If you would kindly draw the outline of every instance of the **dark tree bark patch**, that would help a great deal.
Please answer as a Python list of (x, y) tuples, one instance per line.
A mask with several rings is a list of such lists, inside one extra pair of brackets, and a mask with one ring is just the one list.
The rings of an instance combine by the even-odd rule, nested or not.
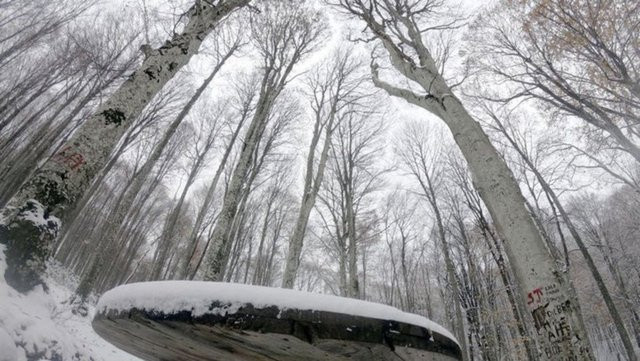
[(105, 124), (108, 125), (114, 124), (117, 126), (119, 126), (125, 121), (126, 117), (124, 113), (121, 110), (117, 109), (107, 109), (101, 114), (104, 116), (105, 120)]
[[(201, 360), (223, 360), (227, 361), (246, 360), (351, 360), (355, 361), (396, 360), (415, 361), (419, 360), (440, 361), (461, 360), (460, 348), (454, 341), (445, 336), (415, 325), (389, 320), (383, 320), (337, 313), (311, 310), (281, 309), (275, 306), (264, 308), (255, 308), (250, 304), (246, 304), (235, 313), (222, 315), (213, 313), (195, 317), (187, 310), (170, 314), (136, 309), (121, 311), (98, 312), (93, 321), (93, 327), (99, 335), (120, 348), (146, 360), (182, 361)], [(218, 309), (228, 305), (214, 302), (210, 309)]]

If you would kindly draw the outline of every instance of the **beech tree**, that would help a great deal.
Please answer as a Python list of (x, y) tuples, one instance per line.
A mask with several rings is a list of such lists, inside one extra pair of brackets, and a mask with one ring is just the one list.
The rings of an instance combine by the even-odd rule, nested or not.
[(385, 170), (376, 161), (380, 154), (379, 141), (384, 128), (380, 115), (370, 108), (366, 109), (349, 108), (337, 116), (343, 118), (338, 121), (331, 147), (327, 167), (327, 176), (318, 195), (319, 203), (318, 207), (322, 232), (320, 239), (333, 254), (338, 263), (337, 286), (338, 294), (354, 298), (362, 298), (358, 260), (362, 243), (366, 241), (363, 236), (365, 228), (360, 225), (365, 222), (372, 195), (382, 181), (381, 177)]
[(609, 272), (618, 292), (614, 296), (627, 311), (629, 316), (631, 329), (634, 333), (636, 345), (640, 346), (640, 316), (639, 311), (640, 301), (637, 290), (638, 286), (634, 279), (626, 276), (633, 274), (638, 274), (638, 251), (630, 237), (634, 237), (635, 231), (632, 225), (637, 214), (636, 205), (638, 201), (637, 192), (630, 188), (625, 187), (617, 191), (611, 198), (604, 198), (589, 194), (574, 198), (567, 207), (578, 229), (590, 243), (602, 256), (602, 263)]
[(247, 4), (251, 0), (222, 0), (214, 3), (198, 0), (188, 11), (183, 29), (159, 48), (144, 47), (145, 58), (141, 65), (118, 90), (114, 92), (74, 134), (56, 155), (49, 160), (25, 183), (3, 211), (2, 230), (0, 236), (2, 243), (6, 244), (7, 266), (5, 277), (10, 285), (24, 292), (43, 282), (40, 277), (45, 267), (45, 261), (50, 252), (50, 245), (56, 237), (61, 224), (59, 219), (65, 215), (82, 196), (95, 176), (107, 161), (110, 154), (130, 124), (155, 95), (193, 56), (206, 36), (230, 13)]
[[(251, 161), (250, 169), (244, 182), (237, 212), (231, 221), (232, 226), (229, 238), (233, 241), (228, 243), (228, 248), (225, 252), (230, 252), (224, 268), (226, 281), (239, 280), (241, 273), (239, 266), (242, 261), (242, 253), (246, 250), (248, 255), (244, 274), (248, 277), (248, 270), (250, 266), (254, 240), (257, 236), (258, 231), (259, 215), (252, 205), (261, 204), (262, 202), (260, 189), (268, 185), (271, 179), (285, 178), (288, 174), (285, 170), (289, 162), (287, 157), (279, 154), (283, 145), (287, 143), (286, 136), (291, 125), (300, 115), (298, 104), (287, 94), (283, 94), (270, 117), (269, 125), (256, 148)], [(278, 196), (283, 195), (279, 191)]]
[(290, 239), (282, 286), (286, 288), (293, 288), (297, 270), (300, 260), (306, 228), (323, 179), (333, 134), (340, 119), (340, 114), (349, 106), (358, 107), (357, 103), (367, 96), (361, 89), (364, 85), (365, 78), (358, 71), (360, 65), (351, 53), (352, 49), (340, 49), (321, 71), (316, 71), (307, 81), (311, 96), (311, 107), (313, 114), (313, 130), (305, 165), (305, 172), (301, 203), (297, 221)]
[[(379, 64), (374, 61), (371, 67), (373, 83), (391, 95), (405, 100), (434, 114), (448, 126), (469, 166), (474, 182), (496, 225), (498, 232), (505, 241), (505, 247), (518, 282), (522, 288), (521, 297), (526, 300), (537, 331), (536, 338), (547, 358), (554, 359), (573, 358), (593, 360), (593, 355), (586, 333), (578, 304), (566, 276), (559, 272), (531, 215), (525, 206), (525, 200), (507, 164), (492, 144), (478, 122), (470, 115), (443, 76), (441, 66), (446, 59), (435, 59), (427, 44), (427, 35), (431, 32), (453, 27), (458, 23), (438, 18), (441, 2), (430, 0), (404, 0), (400, 1), (380, 0), (369, 1), (359, 0), (342, 0), (330, 2), (348, 15), (361, 21), (367, 28), (367, 35), (373, 37), (385, 50), (393, 69), (411, 83), (413, 88), (402, 87), (383, 80)], [(545, 330), (556, 325), (563, 330), (561, 337), (550, 337)]]
[[(419, 290), (414, 287), (420, 275), (419, 268), (425, 256), (425, 242), (420, 246), (425, 230), (418, 220), (423, 214), (419, 211), (418, 201), (407, 192), (395, 190), (385, 198), (383, 205), (382, 219), (384, 223), (382, 230), (382, 237), (388, 248), (389, 258), (391, 265), (392, 282), (389, 303), (396, 304), (403, 310), (414, 313), (418, 311), (419, 302), (418, 300)], [(398, 303), (394, 299), (394, 295), (397, 295)], [(426, 309), (432, 309), (429, 304)]]
[(447, 278), (451, 281), (455, 316), (455, 327), (457, 331), (457, 336), (463, 350), (463, 360), (469, 359), (463, 316), (463, 308), (460, 301), (461, 285), (457, 275), (450, 244), (446, 237), (445, 222), (440, 205), (441, 201), (437, 195), (441, 190), (444, 175), (443, 168), (442, 151), (433, 146), (429, 147), (429, 139), (441, 139), (437, 134), (433, 135), (428, 128), (415, 125), (407, 127), (402, 143), (398, 148), (398, 153), (409, 174), (419, 183), (422, 194), (430, 206), (434, 216), (437, 233), (445, 264)]
[(291, 186), (290, 173), (286, 171), (285, 167), (290, 167), (290, 162), (284, 161), (278, 164), (276, 169), (277, 173), (272, 176), (272, 179), (266, 191), (267, 196), (265, 200), (266, 206), (260, 231), (258, 246), (255, 256), (255, 262), (251, 284), (264, 285), (271, 285), (273, 281), (273, 277), (275, 273), (273, 268), (277, 266), (273, 263), (279, 241), (286, 231), (287, 222), (293, 208), (291, 204), (291, 197), (286, 190)]
[[(196, 265), (190, 273), (190, 265), (195, 256), (198, 244), (198, 239), (203, 233), (205, 220), (210, 211), (218, 185), (220, 179), (226, 167), (237, 139), (245, 122), (251, 115), (254, 105), (254, 99), (257, 94), (254, 88), (255, 82), (251, 80), (237, 86), (236, 95), (226, 103), (232, 105), (233, 111), (226, 116), (236, 118), (236, 125), (233, 127), (223, 154), (216, 169), (215, 173), (208, 185), (203, 202), (197, 213), (195, 221), (187, 241), (186, 257), (178, 273), (178, 278), (186, 278), (193, 279), (198, 268)], [(208, 242), (204, 249), (208, 248)]]
[[(471, 9), (472, 22), (451, 14), (450, 0), (273, 0), (130, 1), (117, 5), (78, 0), (0, 0), (0, 208), (10, 201), (1, 218), (0, 247), (32, 258), (9, 258), (11, 284), (37, 284), (38, 268), (48, 252), (81, 282), (64, 307), (86, 317), (95, 296), (123, 283), (168, 279), (206, 279), (326, 293), (384, 303), (432, 319), (455, 333), (467, 360), (635, 360), (640, 337), (640, 164), (632, 153), (638, 139), (637, 32), (640, 6), (630, 0), (503, 0)], [(216, 15), (214, 11), (233, 4), (248, 10)], [(58, 279), (65, 272), (56, 265), (42, 277)], [(28, 358), (38, 358), (45, 348), (24, 349)], [(22, 240), (35, 240), (39, 253), (34, 255)], [(187, 34), (210, 27), (196, 39)], [(183, 66), (196, 49), (198, 56)]]
[(262, 76), (260, 90), (252, 120), (248, 125), (244, 138), (244, 142), (224, 197), (223, 206), (212, 235), (204, 280), (222, 280), (230, 249), (232, 220), (235, 216), (241, 201), (241, 191), (250, 167), (252, 157), (268, 123), (274, 104), (290, 79), (295, 65), (304, 57), (311, 52), (322, 34), (322, 20), (303, 2), (295, 4), (285, 2), (264, 3), (260, 8), (260, 16), (251, 17), (250, 24), (252, 42), (260, 57)]
[(176, 243), (174, 229), (178, 222), (179, 218), (186, 208), (185, 204), (187, 195), (191, 187), (207, 161), (211, 151), (219, 138), (224, 121), (222, 118), (223, 108), (227, 104), (212, 105), (213, 109), (208, 113), (199, 112), (195, 117), (200, 118), (194, 121), (199, 125), (189, 133), (193, 138), (193, 143), (186, 150), (187, 158), (187, 165), (186, 180), (175, 205), (166, 218), (154, 257), (153, 268), (150, 278), (153, 280), (161, 279), (162, 270), (166, 265), (168, 256), (173, 248), (172, 245)]
[[(142, 204), (150, 196), (151, 192), (144, 193), (144, 198), (139, 197), (144, 186), (161, 157), (165, 154), (165, 161), (170, 154), (175, 154), (176, 146), (184, 142), (180, 141), (176, 142), (175, 136), (194, 107), (225, 64), (240, 47), (242, 38), (232, 30), (225, 29), (215, 32), (220, 35), (213, 45), (214, 64), (209, 74), (184, 105), (179, 109), (158, 140), (152, 147), (150, 152), (140, 167), (136, 170), (119, 199), (107, 218), (106, 224), (111, 227), (112, 231), (106, 231), (101, 239), (106, 238), (98, 243), (102, 246), (114, 245), (118, 235), (117, 230), (123, 230), (122, 224), (126, 224), (125, 219), (129, 216), (135, 202), (143, 199)], [(97, 247), (93, 260), (92, 271), (85, 274), (78, 288), (78, 295), (84, 300), (93, 287), (92, 283), (95, 274), (101, 269), (105, 261), (103, 257), (103, 248)], [(165, 233), (163, 239), (159, 240), (159, 249), (166, 250), (167, 237)], [(213, 145), (214, 137), (210, 134), (204, 156)], [(199, 162), (193, 163), (199, 171), (204, 158)], [(159, 276), (160, 269), (155, 268), (155, 277)], [(155, 177), (155, 187), (161, 179)], [(171, 218), (176, 218), (179, 214), (174, 214)], [(168, 169), (161, 166), (160, 169)], [(163, 174), (163, 171), (155, 175)], [(233, 25), (228, 27), (233, 29)], [(156, 263), (155, 267), (159, 267)]]
[[(552, 187), (526, 151), (519, 138), (510, 127), (509, 122), (509, 112), (499, 114), (495, 111), (489, 108), (485, 108), (486, 115), (490, 117), (492, 127), (499, 132), (508, 142), (522, 160), (529, 171), (533, 173), (537, 181), (541, 186), (548, 199), (553, 209), (557, 209), (559, 217), (565, 225), (585, 260), (588, 268), (593, 277), (600, 292), (605, 302), (607, 308), (612, 318), (616, 329), (621, 338), (627, 354), (627, 358), (633, 361), (637, 360), (632, 342), (619, 311), (613, 300), (612, 295), (603, 278), (586, 243), (566, 210), (557, 193)], [(636, 338), (638, 338), (638, 328), (634, 327), (636, 334)], [(565, 244), (565, 254), (569, 253), (568, 252)], [(558, 230), (562, 235), (562, 229)]]
[[(105, 96), (121, 83), (124, 74), (132, 70), (138, 61), (138, 54), (132, 49), (135, 37), (132, 33), (136, 30), (110, 18), (90, 26), (70, 25), (56, 32), (59, 36), (45, 44), (35, 43), (31, 47), (45, 47), (48, 57), (29, 51), (7, 64), (13, 69), (29, 69), (27, 74), (17, 71), (7, 71), (0, 83), (21, 84), (19, 89), (16, 84), (7, 87), (11, 89), (10, 97), (0, 113), (3, 124), (0, 139), (0, 190), (0, 206), (4, 206), (17, 191), (26, 178), (38, 167), (40, 162), (58, 151), (62, 143), (82, 122), (95, 107), (101, 96)], [(31, 69), (33, 57), (41, 58), (41, 68)]]
[[(92, 251), (86, 262), (74, 299), (79, 301), (77, 307), (84, 307), (84, 303), (91, 292), (99, 289), (98, 284), (110, 268), (109, 265), (114, 262), (118, 255), (122, 254), (131, 240), (126, 238), (136, 226), (144, 217), (144, 207), (155, 200), (158, 193), (162, 193), (162, 182), (174, 170), (179, 158), (180, 153), (185, 149), (187, 134), (186, 127), (180, 127), (171, 141), (163, 146), (161, 157), (153, 162), (153, 166), (148, 169), (149, 159), (153, 154), (144, 159), (145, 148), (137, 149), (134, 169), (127, 176), (123, 188), (119, 193), (113, 205), (109, 210), (101, 225), (100, 232), (92, 240)], [(158, 142), (160, 143), (165, 139), (163, 134)], [(168, 204), (166, 208), (172, 207)], [(137, 192), (132, 192), (133, 188)]]
[(475, 42), (474, 59), (486, 70), (509, 83), (510, 91), (489, 99), (507, 101), (522, 98), (533, 98), (561, 114), (575, 116), (585, 123), (585, 133), (596, 143), (608, 143), (623, 150), (640, 163), (640, 148), (638, 144), (638, 132), (640, 108), (640, 70), (637, 65), (640, 60), (637, 49), (640, 45), (637, 35), (637, 29), (640, 24), (640, 10), (635, 2), (626, 0), (619, 1), (609, 0), (594, 3), (584, 0), (554, 0), (550, 1), (502, 1), (494, 7), (493, 14), (478, 19)]
[(471, 215), (470, 217), (473, 221), (474, 229), (468, 229), (468, 233), (476, 232), (483, 239), (494, 262), (498, 269), (512, 317), (515, 324), (511, 329), (511, 336), (515, 345), (514, 353), (530, 360), (537, 360), (538, 356), (530, 335), (531, 330), (525, 322), (526, 314), (526, 306), (523, 300), (518, 296), (519, 286), (514, 280), (514, 276), (505, 254), (502, 240), (497, 234), (493, 222), (488, 214), (480, 196), (472, 184), (472, 180), (461, 156), (457, 153), (450, 153), (447, 158), (447, 176), (452, 188), (447, 189), (449, 203), (463, 203)]

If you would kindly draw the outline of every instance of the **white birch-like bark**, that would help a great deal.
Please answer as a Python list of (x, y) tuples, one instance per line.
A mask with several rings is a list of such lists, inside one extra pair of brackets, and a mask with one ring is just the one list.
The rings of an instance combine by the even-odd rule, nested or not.
[(230, 231), (242, 195), (241, 191), (250, 167), (253, 154), (266, 128), (273, 105), (287, 83), (294, 67), (304, 55), (308, 53), (321, 33), (319, 20), (313, 19), (304, 4), (276, 4), (263, 7), (263, 17), (252, 21), (252, 35), (259, 50), (264, 68), (260, 91), (254, 116), (246, 131), (243, 145), (224, 197), (223, 206), (215, 226), (211, 239), (211, 245), (208, 251), (208, 262), (204, 277), (205, 280), (222, 280), (231, 247)]
[[(219, 129), (216, 125), (212, 125), (210, 130), (198, 129), (199, 133), (204, 132), (208, 132), (207, 137), (202, 145), (198, 144), (194, 144), (195, 152), (195, 158), (189, 171), (187, 176), (187, 180), (182, 190), (179, 198), (175, 206), (168, 215), (165, 220), (162, 233), (158, 242), (153, 267), (150, 278), (152, 280), (160, 280), (162, 270), (165, 266), (165, 262), (171, 248), (174, 229), (182, 212), (184, 203), (189, 190), (194, 183), (206, 160), (208, 153), (212, 148), (217, 137)], [(194, 141), (198, 143), (200, 139)]]
[(450, 249), (445, 234), (444, 225), (433, 183), (432, 178), (427, 169), (430, 165), (424, 164), (425, 158), (420, 159), (424, 168), (422, 173), (423, 179), (417, 176), (425, 196), (430, 204), (435, 216), (439, 242), (442, 249), (447, 276), (452, 288), (452, 295), (454, 298), (454, 307), (457, 336), (459, 342), (462, 350), (463, 361), (469, 361), (469, 350), (467, 346), (467, 342), (462, 311), (462, 306), (460, 300), (460, 283), (455, 270), (455, 266), (453, 262)]
[[(503, 251), (501, 246), (502, 242), (496, 235), (484, 213), (482, 201), (469, 180), (466, 167), (453, 158), (449, 162), (450, 166), (454, 169), (455, 182), (457, 186), (465, 196), (465, 201), (468, 209), (472, 211), (475, 221), (478, 225), (481, 233), (487, 244), (492, 257), (498, 268), (507, 296), (516, 325), (517, 331), (525, 349), (527, 359), (533, 361), (537, 360), (537, 354), (534, 346), (529, 338), (529, 332), (523, 319), (525, 315), (525, 303), (518, 297), (517, 292), (518, 285), (513, 283), (513, 276), (511, 271), (507, 266)], [(512, 331), (515, 339), (515, 330)]]
[(216, 172), (207, 189), (206, 195), (202, 205), (199, 210), (191, 232), (187, 242), (187, 256), (178, 272), (178, 278), (183, 279), (187, 277), (189, 273), (189, 265), (195, 254), (199, 235), (206, 216), (212, 203), (218, 183), (226, 166), (238, 136), (246, 120), (249, 116), (251, 109), (251, 105), (255, 92), (248, 92), (246, 98), (242, 100), (242, 106), (240, 115), (240, 119), (233, 132), (218, 166)]
[[(331, 143), (331, 138), (334, 130), (338, 112), (344, 107), (359, 98), (359, 94), (354, 94), (361, 84), (361, 80), (354, 78), (354, 74), (359, 64), (353, 62), (348, 52), (343, 55), (336, 56), (326, 74), (312, 78), (311, 85), (313, 93), (312, 106), (314, 114), (314, 127), (307, 157), (302, 199), (294, 229), (289, 241), (289, 245), (283, 277), (282, 288), (293, 288), (300, 261), (307, 226), (311, 212), (314, 207), (319, 190), (323, 180)], [(317, 166), (315, 162), (317, 149), (321, 139), (322, 133), (324, 133), (324, 138)], [(325, 79), (318, 79), (318, 77), (325, 77)]]
[[(433, 11), (436, 3), (404, 0), (402, 4), (387, 0), (379, 0), (369, 3), (359, 0), (339, 0), (338, 4), (341, 8), (365, 22), (369, 30), (383, 45), (394, 69), (408, 79), (420, 86), (426, 94), (420, 94), (408, 89), (397, 87), (380, 79), (377, 65), (372, 63), (372, 75), (374, 84), (392, 96), (401, 98), (434, 114), (448, 126), (469, 167), (476, 187), (495, 223), (498, 233), (505, 241), (505, 249), (522, 290), (534, 323), (535, 335), (544, 357), (550, 360), (595, 360), (581, 315), (580, 307), (567, 277), (558, 268), (550, 254), (540, 232), (525, 205), (525, 200), (511, 171), (488, 137), (448, 86), (431, 54), (425, 45), (419, 19)], [(402, 46), (409, 46), (415, 55), (409, 55), (402, 50)]]
[(423, 78), (424, 83), (432, 83), (430, 97), (421, 96), (392, 86), (378, 79), (374, 69), (374, 77), (376, 84), (394, 96), (399, 96), (438, 115), (448, 125), (470, 168), (476, 188), (483, 199), (496, 224), (498, 232), (505, 240), (505, 247), (517, 280), (526, 293), (521, 296), (526, 298), (535, 323), (536, 335), (543, 348), (543, 354), (551, 360), (560, 360), (565, 358), (583, 360), (594, 360), (580, 314), (580, 308), (570, 289), (569, 281), (558, 269), (547, 249), (541, 235), (525, 205), (525, 200), (510, 170), (504, 160), (493, 146), (479, 124), (469, 115), (463, 105), (451, 92), (440, 75), (428, 75)]
[(171, 122), (163, 134), (159, 142), (155, 144), (151, 152), (139, 170), (135, 172), (133, 178), (121, 196), (121, 201), (117, 202), (117, 206), (110, 213), (107, 219), (107, 225), (112, 227), (110, 231), (106, 234), (99, 244), (92, 261), (91, 271), (83, 276), (76, 292), (76, 293), (83, 301), (93, 289), (95, 280), (93, 276), (102, 269), (104, 248), (113, 244), (117, 236), (118, 230), (121, 225), (125, 223), (125, 219), (133, 205), (156, 164), (166, 150), (172, 139), (187, 116), (225, 63), (238, 48), (238, 42), (231, 46), (226, 54), (222, 55), (220, 61), (216, 64), (211, 72)]
[(494, 121), (499, 132), (502, 133), (524, 162), (529, 170), (532, 172), (540, 184), (545, 193), (550, 197), (549, 201), (551, 206), (555, 206), (582, 254), (600, 292), (602, 296), (608, 311), (612, 318), (615, 327), (621, 339), (629, 361), (637, 361), (638, 359), (630, 336), (626, 329), (621, 316), (611, 294), (586, 245), (568, 213), (561, 202), (556, 193), (519, 143), (506, 128), (501, 119), (495, 114), (491, 112), (490, 116)]
[[(61, 218), (81, 198), (95, 176), (108, 160), (111, 153), (130, 124), (159, 91), (189, 60), (197, 51), (205, 37), (213, 30), (222, 19), (238, 8), (248, 4), (251, 0), (225, 0), (214, 3), (199, 0), (188, 12), (188, 20), (182, 32), (175, 35), (159, 48), (146, 51), (146, 57), (139, 69), (130, 76), (75, 133), (58, 153), (44, 164), (22, 187), (3, 212), (4, 224), (0, 237), (1, 242), (7, 244), (7, 257), (21, 260), (17, 262), (10, 261), (5, 277), (11, 285), (23, 290), (28, 290), (41, 282), (40, 275), (49, 252), (49, 244), (56, 238), (60, 223), (55, 217)], [(31, 222), (33, 214), (42, 215)]]
[[(525, 205), (525, 201), (511, 172), (480, 126), (466, 111), (458, 99), (448, 91), (442, 91), (442, 105), (435, 107), (431, 99), (418, 97), (414, 93), (409, 98), (426, 109), (434, 109), (450, 128), (456, 141), (467, 161), (473, 176), (475, 186), (487, 206), (496, 225), (498, 232), (505, 240), (505, 247), (517, 280), (526, 293), (521, 297), (526, 297), (527, 303), (534, 320), (534, 328), (544, 356), (552, 360), (560, 360), (565, 358), (583, 360), (594, 360), (580, 314), (580, 308), (570, 289), (569, 281), (558, 269), (545, 245), (541, 235)], [(394, 89), (379, 81), (383, 88), (388, 87), (394, 94)]]

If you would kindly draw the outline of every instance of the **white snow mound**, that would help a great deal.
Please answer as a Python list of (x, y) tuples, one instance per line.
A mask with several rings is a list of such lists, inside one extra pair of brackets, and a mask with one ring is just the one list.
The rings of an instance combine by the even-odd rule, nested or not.
[[(187, 281), (160, 281), (154, 282), (133, 283), (117, 287), (105, 293), (100, 299), (95, 312), (120, 311), (127, 311), (134, 308), (141, 310), (161, 312), (167, 314), (188, 310), (196, 317), (205, 314), (234, 314), (242, 305), (250, 304), (257, 308), (276, 306), (282, 310), (291, 309), (324, 311), (365, 317), (384, 320), (393, 320), (422, 327), (450, 338), (457, 343), (456, 338), (442, 326), (422, 316), (404, 312), (394, 307), (377, 303), (335, 296), (285, 289), (230, 283)], [(218, 309), (208, 310), (213, 301), (229, 305)]]
[[(0, 361), (25, 361), (29, 360), (48, 361), (133, 361), (139, 359), (115, 348), (97, 335), (90, 326), (91, 317), (83, 317), (72, 312), (72, 307), (68, 302), (75, 284), (68, 271), (55, 264), (50, 264), (47, 271), (46, 280), (50, 290), (46, 293), (40, 285), (26, 294), (21, 294), (7, 284), (4, 277), (6, 266), (4, 246), (0, 244)], [(89, 307), (90, 315), (94, 308)]]

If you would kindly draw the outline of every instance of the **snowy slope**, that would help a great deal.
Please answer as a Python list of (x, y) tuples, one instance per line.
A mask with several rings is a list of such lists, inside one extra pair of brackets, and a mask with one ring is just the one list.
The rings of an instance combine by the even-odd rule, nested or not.
[(46, 361), (88, 360), (101, 361), (136, 361), (140, 359), (119, 350), (99, 337), (93, 330), (90, 324), (94, 309), (90, 307), (88, 315), (83, 317), (72, 312), (72, 308), (66, 301), (71, 297), (75, 280), (63, 269), (54, 265), (50, 265), (47, 277), (48, 293), (39, 287), (26, 295), (22, 295), (6, 284), (3, 276), (6, 266), (4, 255), (4, 246), (0, 245), (0, 361), (23, 361), (30, 360)]

